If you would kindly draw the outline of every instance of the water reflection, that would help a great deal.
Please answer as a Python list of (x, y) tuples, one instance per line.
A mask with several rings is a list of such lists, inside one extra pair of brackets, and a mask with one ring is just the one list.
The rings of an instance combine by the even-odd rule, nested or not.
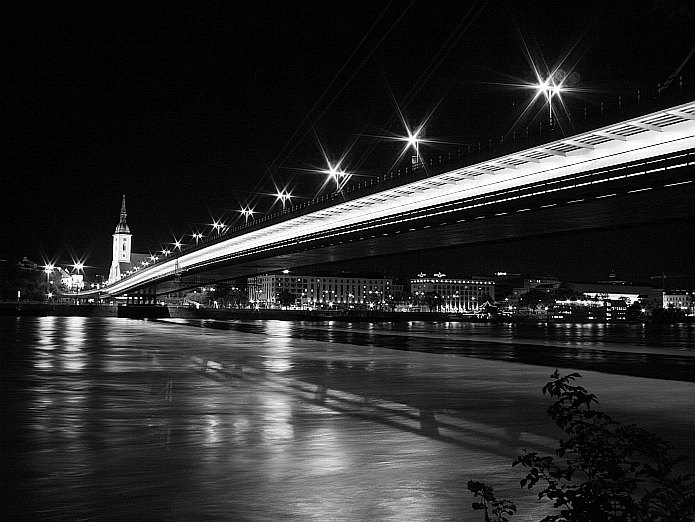
[[(397, 350), (414, 351), (515, 362), (559, 368), (567, 368), (673, 380), (695, 381), (695, 325), (686, 325), (676, 328), (666, 325), (658, 342), (653, 328), (642, 325), (563, 324), (539, 325), (516, 325), (454, 322), (431, 323), (421, 322), (399, 323), (342, 323), (334, 321), (318, 322), (301, 321), (297, 322), (260, 321), (188, 321), (186, 325), (260, 334), (272, 337), (278, 346), (278, 353), (282, 354), (282, 345), (291, 339), (346, 344), (364, 347), (386, 347)], [(279, 371), (289, 371), (292, 363), (281, 357), (270, 357), (267, 364)]]
[[(116, 518), (183, 520), (476, 520), (464, 491), (467, 479), (489, 477), (501, 495), (519, 497), (517, 476), (508, 463), (521, 446), (548, 452), (555, 436), (545, 417), (546, 402), (537, 390), (552, 369), (517, 362), (529, 353), (544, 354), (584, 335), (567, 327), (569, 339), (516, 337), (509, 330), (497, 332), (456, 324), (399, 326), (264, 322), (167, 322), (49, 317), (0, 320), (2, 338), (8, 340), (1, 367), (3, 397), (7, 397), (3, 444), (3, 465), (12, 479), (9, 496), (28, 518), (62, 520)], [(606, 375), (609, 405), (637, 418), (648, 410), (651, 424), (665, 426), (682, 448), (695, 437), (692, 409), (693, 383)], [(616, 352), (633, 369), (645, 364), (665, 373), (676, 363), (692, 373), (692, 357), (676, 359), (645, 353), (643, 361), (620, 352), (581, 349), (570, 364), (607, 364)], [(532, 519), (538, 519), (531, 498), (519, 502)], [(425, 348), (448, 356), (433, 356)]]

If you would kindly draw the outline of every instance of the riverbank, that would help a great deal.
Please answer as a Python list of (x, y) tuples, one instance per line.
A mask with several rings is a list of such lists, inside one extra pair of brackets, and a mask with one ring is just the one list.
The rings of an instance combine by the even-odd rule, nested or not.
[[(0, 302), (0, 316), (71, 316), (94, 317), (115, 317), (141, 319), (155, 319), (164, 318), (187, 319), (250, 320), (324, 321), (329, 320), (348, 322), (407, 322), (411, 321), (448, 322), (505, 323), (516, 324), (543, 324), (548, 322), (542, 320), (525, 316), (486, 319), (475, 316), (441, 312), (397, 312), (358, 310), (290, 310), (268, 309), (231, 309), (197, 308), (186, 306), (139, 305), (77, 304), (21, 302)], [(692, 318), (684, 318), (683, 323), (693, 322)], [(616, 324), (627, 324), (631, 322), (624, 321)], [(553, 324), (561, 324), (557, 320)]]
[(133, 305), (128, 306), (85, 304), (65, 304), (18, 302), (0, 303), (0, 316), (68, 316), (103, 317), (148, 318), (207, 319), (232, 320), (236, 319), (255, 320), (303, 320), (307, 321), (318, 320), (397, 322), (410, 321), (423, 321), (482, 320), (466, 318), (452, 314), (431, 312), (331, 311), (309, 310), (243, 309), (226, 309), (200, 308), (177, 306)]
[(170, 318), (225, 319), (247, 319), (303, 321), (320, 321), (331, 320), (349, 322), (396, 322), (419, 321), (446, 321), (483, 320), (466, 318), (454, 314), (431, 312), (395, 312), (373, 311), (339, 311), (317, 310), (288, 310), (266, 309), (220, 309), (181, 307), (168, 307)]

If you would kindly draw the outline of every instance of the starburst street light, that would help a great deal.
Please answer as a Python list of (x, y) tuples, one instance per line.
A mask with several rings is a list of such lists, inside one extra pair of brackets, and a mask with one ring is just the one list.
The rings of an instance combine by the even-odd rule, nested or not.
[(547, 100), (549, 111), (549, 126), (553, 127), (553, 122), (552, 99), (554, 95), (560, 98), (560, 94), (563, 90), (563, 84), (562, 80), (558, 81), (555, 80), (554, 75), (550, 75), (544, 80), (540, 77), (538, 77), (538, 82), (535, 86), (537, 93), (536, 97), (540, 96), (544, 96)]
[(81, 261), (75, 261), (73, 264), (73, 269), (75, 273), (71, 274), (71, 277), (69, 285), (70, 287), (75, 289), (77, 293), (77, 300), (79, 300), (79, 290), (84, 287), (84, 277), (81, 273), (86, 265)]
[(329, 165), (329, 169), (328, 167), (327, 174), (329, 179), (335, 181), (336, 185), (336, 191), (338, 191), (340, 187), (340, 178), (345, 174), (340, 170), (338, 165)]
[(375, 137), (386, 140), (403, 142), (405, 144), (395, 160), (392, 167), (398, 164), (406, 155), (412, 146), (414, 154), (411, 158), (411, 164), (413, 169), (417, 169), (425, 165), (422, 157), (420, 153), (420, 145), (428, 143), (437, 143), (433, 140), (424, 140), (424, 130), (426, 122), (422, 124), (414, 130), (411, 130), (400, 110), (399, 111), (405, 131), (405, 135), (399, 134), (395, 134), (384, 136), (375, 136)]
[(411, 130), (407, 128), (407, 136), (402, 139), (407, 142), (406, 149), (411, 146), (415, 151), (415, 158), (414, 165), (419, 165), (422, 163), (421, 158), (419, 152), (419, 144), (423, 141), (421, 137), (423, 129), (420, 126), (415, 132), (411, 132)]
[(219, 234), (224, 225), (225, 224), (220, 221), (216, 220), (213, 220), (213, 223), (209, 226), (212, 226), (214, 233)]
[(247, 225), (249, 218), (252, 218), (254, 214), (254, 210), (249, 207), (244, 207), (246, 208), (243, 208), (239, 211), (245, 219), (245, 222)]
[(50, 283), (50, 280), (52, 273), (55, 268), (55, 267), (52, 263), (48, 263), (44, 268), (44, 271), (47, 275), (47, 283), (51, 284)]
[(288, 189), (281, 189), (283, 190), (278, 189), (275, 194), (276, 200), (281, 202), (283, 210), (284, 210), (287, 202), (291, 203), (291, 199), (292, 195), (286, 190)]
[(336, 192), (341, 192), (351, 177), (351, 174), (344, 171), (340, 168), (340, 163), (333, 165), (328, 161), (328, 169), (321, 171), (327, 175), (325, 186), (326, 183), (335, 182), (336, 188)]
[(201, 240), (203, 238), (203, 234), (198, 232), (196, 232), (192, 234), (192, 236), (195, 240), (196, 244), (197, 245), (200, 239)]

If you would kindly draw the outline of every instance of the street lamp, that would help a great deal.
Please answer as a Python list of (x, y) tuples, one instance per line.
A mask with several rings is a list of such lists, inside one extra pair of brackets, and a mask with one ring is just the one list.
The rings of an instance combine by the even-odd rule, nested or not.
[(556, 83), (552, 77), (549, 77), (544, 80), (538, 77), (538, 84), (535, 86), (538, 92), (537, 96), (543, 95), (547, 100), (549, 111), (549, 126), (553, 127), (552, 96), (559, 96), (563, 89), (562, 82)]
[(76, 289), (76, 304), (79, 304), (79, 292), (80, 288), (83, 284), (83, 276), (79, 273), (84, 269), (84, 265), (81, 261), (77, 261), (79, 262), (74, 263), (73, 267), (76, 273), (71, 275), (72, 282)]
[(44, 267), (44, 271), (47, 275), (47, 282), (50, 286), (50, 279), (53, 271), (55, 267), (51, 262)]
[(339, 169), (339, 164), (334, 165), (328, 164), (328, 169), (323, 172), (328, 175), (328, 181), (335, 181), (336, 185), (336, 192), (340, 192), (346, 181), (348, 175), (343, 171)]
[(240, 213), (244, 216), (245, 220), (245, 224), (248, 224), (248, 220), (253, 217), (254, 211), (250, 207), (246, 207), (242, 209), (241, 208)]
[(192, 236), (195, 240), (197, 246), (200, 239), (201, 240), (203, 236), (202, 233), (196, 232), (192, 234)]
[(291, 194), (285, 189), (281, 189), (283, 190), (278, 190), (275, 195), (276, 199), (276, 201), (280, 201), (282, 205), (283, 210), (284, 210), (287, 202), (291, 202)]
[(223, 228), (224, 224), (220, 221), (214, 220), (212, 224), (211, 225), (215, 233), (219, 235), (221, 229)]
[(409, 147), (413, 147), (415, 151), (415, 160), (414, 165), (421, 165), (421, 159), (419, 153), (419, 144), (422, 140), (420, 139), (419, 135), (422, 129), (420, 128), (413, 133), (408, 129), (407, 131), (408, 135), (405, 139)]

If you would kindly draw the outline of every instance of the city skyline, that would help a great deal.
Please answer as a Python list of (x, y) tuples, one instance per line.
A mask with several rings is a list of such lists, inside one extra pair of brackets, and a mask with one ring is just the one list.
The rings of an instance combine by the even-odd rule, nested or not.
[[(0, 254), (10, 257), (28, 256), (38, 262), (79, 260), (109, 270), (110, 244), (122, 193), (127, 196), (135, 252), (147, 252), (209, 228), (214, 219), (243, 222), (242, 208), (254, 208), (258, 214), (281, 208), (273, 196), (286, 189), (299, 201), (327, 192), (320, 170), (344, 157), (342, 166), (360, 180), (395, 168), (404, 143), (382, 138), (406, 134), (398, 114), (414, 129), (426, 121), (425, 138), (440, 143), (421, 147), (422, 155), (474, 145), (479, 141), (544, 123), (548, 107), (534, 98), (533, 90), (518, 85), (534, 83), (533, 63), (542, 74), (561, 66), (576, 89), (565, 97), (569, 110), (597, 104), (678, 77), (693, 83), (693, 13), (668, 2), (626, 9), (624, 4), (583, 8), (562, 2), (520, 7), (477, 2), (451, 10), (418, 2), (352, 7), (309, 2), (294, 6), (242, 4), (235, 9), (198, 9), (188, 4), (162, 9), (69, 8), (53, 13), (18, 10), (11, 19), (10, 47), (16, 52), (8, 73), (9, 183), (3, 202), (7, 217)], [(443, 250), (439, 257), (427, 252), (355, 262), (353, 266), (452, 271), (453, 266), (470, 266), (472, 272), (510, 270), (597, 279), (614, 269), (621, 278), (640, 280), (663, 273), (692, 275), (694, 225), (688, 219), (666, 223), (576, 233)], [(563, 112), (556, 109), (556, 124), (563, 124)]]

